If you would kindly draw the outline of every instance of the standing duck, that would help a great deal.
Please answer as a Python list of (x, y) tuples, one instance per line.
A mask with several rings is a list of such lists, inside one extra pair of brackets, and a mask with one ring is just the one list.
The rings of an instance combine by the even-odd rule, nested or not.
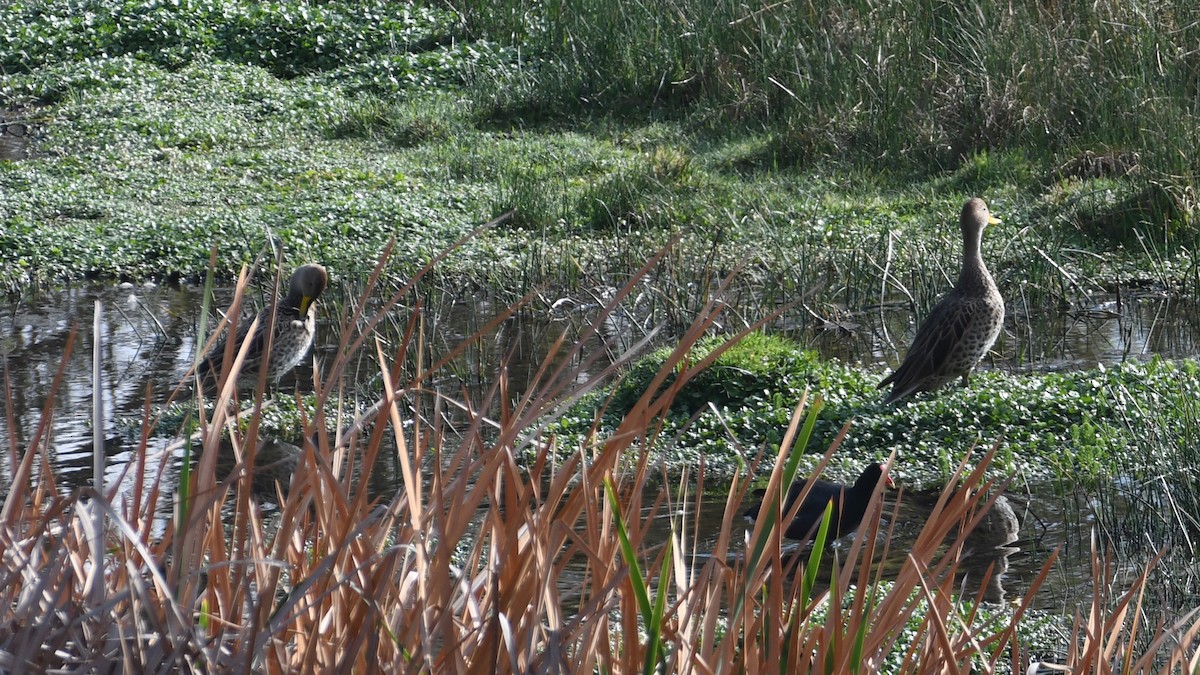
[(934, 307), (921, 326), (902, 364), (879, 384), (880, 389), (891, 383), (892, 389), (884, 401), (889, 404), (918, 392), (932, 391), (961, 376), (964, 385), (969, 384), (969, 373), (994, 344), (1003, 326), (1004, 302), (981, 256), (982, 234), (987, 225), (999, 223), (982, 199), (974, 198), (967, 201), (961, 210), (960, 223), (963, 239), (963, 259), (961, 272), (953, 289)]
[[(288, 295), (276, 303), (276, 313), (273, 323), (267, 310), (259, 314), (254, 335), (247, 336), (252, 321), (248, 318), (239, 321), (234, 340), (233, 355), (237, 353), (247, 338), (251, 341), (237, 380), (238, 388), (247, 389), (256, 386), (261, 366), (266, 360), (268, 384), (274, 382), (294, 368), (308, 352), (314, 340), (316, 324), (316, 300), (328, 285), (328, 275), (323, 265), (307, 264), (296, 269), (290, 277)], [(216, 389), (229, 338), (226, 334), (202, 359), (197, 370), (202, 386), (210, 392)], [(269, 357), (265, 359), (266, 332), (272, 323), (274, 330)]]
[[(809, 541), (815, 537), (825, 513), (826, 505), (831, 501), (835, 502), (831, 516), (829, 542), (840, 538), (858, 528), (865, 514), (870, 500), (880, 480), (885, 480), (888, 487), (895, 487), (891, 477), (883, 475), (883, 464), (873, 463), (865, 468), (852, 487), (822, 480), (815, 480), (795, 516), (784, 532), (786, 537), (802, 541)], [(810, 480), (802, 479), (795, 482), (789, 490), (783, 509), (786, 516)], [(749, 508), (744, 514), (746, 518), (752, 521), (756, 520), (762, 506), (762, 501)]]

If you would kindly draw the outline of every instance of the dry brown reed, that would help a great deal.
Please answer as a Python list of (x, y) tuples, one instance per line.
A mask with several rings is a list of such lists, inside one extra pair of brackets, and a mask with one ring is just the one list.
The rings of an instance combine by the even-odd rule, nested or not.
[[(559, 339), (527, 391), (512, 391), (502, 369), (481, 398), (448, 397), (430, 382), (455, 353), (434, 364), (423, 364), (421, 313), (414, 310), (401, 340), (389, 354), (373, 332), (410, 289), (401, 288), (368, 317), (363, 313), (384, 269), (386, 251), (363, 296), (341, 321), (342, 348), (313, 383), (319, 404), (304, 425), (305, 445), (269, 524), (252, 491), (259, 397), (242, 426), (226, 413), (233, 390), (227, 386), (198, 432), (200, 453), (178, 476), (165, 471), (125, 492), (85, 489), (66, 495), (55, 488), (47, 430), (57, 391), (49, 391), (41, 425), (27, 448), (12, 448), (14, 476), (0, 516), (0, 602), (0, 670), (18, 671), (323, 673), (328, 672), (494, 673), (959, 672), (1026, 671), (1029, 657), (1017, 629), (1054, 560), (1053, 556), (1002, 627), (974, 621), (983, 598), (963, 594), (954, 581), (964, 537), (951, 537), (978, 524), (998, 489), (984, 474), (995, 449), (958, 468), (898, 572), (885, 583), (878, 561), (890, 538), (877, 530), (883, 502), (876, 493), (861, 535), (835, 560), (819, 543), (807, 557), (787, 554), (777, 502), (797, 470), (788, 448), (804, 446), (820, 405), (800, 400), (769, 480), (763, 515), (747, 536), (736, 522), (749, 480), (737, 480), (726, 490), (724, 518), (714, 544), (705, 551), (688, 515), (705, 496), (702, 467), (675, 488), (660, 483), (643, 450), (661, 441), (659, 422), (677, 392), (723, 350), (693, 362), (690, 349), (721, 314), (720, 293), (699, 312), (659, 374), (613, 434), (570, 449), (542, 431), (556, 412), (616, 373), (617, 363), (597, 377), (583, 378), (597, 352)], [(1145, 574), (1124, 594), (1110, 599), (1098, 582), (1092, 608), (1077, 617), (1063, 649), (1069, 672), (1196, 672), (1196, 614), (1170, 626), (1145, 623), (1142, 601)], [(356, 410), (341, 377), (347, 358), (372, 340), (384, 388), (367, 419), (341, 419), (327, 432), (326, 409)], [(404, 489), (374, 500), (364, 487), (380, 453), (396, 453)], [(229, 477), (218, 480), (215, 468), (221, 434), (231, 436), (241, 464)], [(135, 475), (144, 476), (154, 422), (148, 405)], [(597, 326), (625, 300), (656, 256), (602, 310)], [(649, 534), (648, 523), (662, 515), (673, 523), (667, 541)], [(105, 523), (103, 546), (89, 543), (88, 530)], [(165, 525), (157, 515), (169, 500), (174, 514)], [(1096, 554), (1098, 581), (1111, 574)]]

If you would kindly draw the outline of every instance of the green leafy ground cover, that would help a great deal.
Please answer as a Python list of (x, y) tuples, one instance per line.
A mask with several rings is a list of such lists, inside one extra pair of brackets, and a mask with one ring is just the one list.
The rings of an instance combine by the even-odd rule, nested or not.
[[(548, 301), (617, 285), (674, 236), (680, 240), (647, 281), (648, 323), (685, 322), (717, 277), (737, 270), (729, 314), (746, 323), (800, 297), (814, 312), (855, 311), (901, 297), (922, 314), (951, 283), (960, 256), (955, 214), (965, 197), (983, 195), (1005, 222), (987, 233), (984, 253), (1014, 313), (1033, 313), (1121, 283), (1147, 283), (1196, 298), (1193, 154), (1196, 132), (1192, 5), (1157, 2), (1140, 15), (1122, 5), (1067, 3), (1057, 10), (1018, 3), (1007, 17), (991, 7), (903, 9), (893, 3), (839, 3), (819, 12), (784, 3), (754, 14), (732, 3), (681, 3), (673, 14), (642, 3), (616, 10), (603, 3), (467, 3), (431, 6), (393, 2), (56, 1), (7, 3), (0, 11), (0, 92), (7, 115), (35, 123), (32, 158), (0, 163), (0, 288), (15, 291), (84, 278), (199, 278), (218, 245), (218, 272), (231, 275), (276, 239), (292, 260), (320, 260), (344, 282), (362, 279), (387, 241), (396, 240), (392, 279), (396, 283), (479, 224), (513, 208), (512, 219), (465, 242), (437, 271), (433, 284), (447, 290), (489, 288), (506, 301), (538, 288)], [(846, 448), (879, 456), (897, 445), (930, 463), (1001, 438), (1035, 470), (1047, 469), (1066, 444), (1082, 458), (1130, 448), (1141, 409), (1168, 410), (1194, 389), (1194, 368), (1155, 362), (1100, 371), (1028, 377), (984, 374), (972, 390), (952, 390), (895, 411), (879, 410), (871, 386), (881, 374), (823, 363), (788, 346), (766, 358), (767, 371), (720, 365), (712, 372), (715, 402), (746, 448), (773, 442), (804, 384), (813, 381), (827, 401), (821, 444), (848, 418), (857, 420)], [(703, 416), (678, 445), (681, 460), (695, 457), (731, 443), (723, 426)], [(1085, 150), (1120, 166), (1074, 171)], [(1159, 70), (1144, 65), (1152, 46)]]
[[(1197, 365), (1191, 361), (1175, 363), (1157, 359), (1092, 370), (1036, 375), (1009, 375), (996, 372), (976, 373), (969, 387), (952, 386), (933, 395), (921, 395), (893, 406), (884, 406), (876, 385), (884, 374), (823, 359), (785, 338), (754, 333), (739, 342), (683, 388), (663, 422), (657, 458), (669, 466), (694, 467), (703, 456), (708, 471), (728, 474), (766, 447), (770, 458), (778, 447), (797, 402), (805, 393), (824, 402), (804, 463), (811, 467), (848, 421), (853, 424), (830, 468), (830, 475), (853, 479), (868, 458), (884, 459), (894, 450), (899, 453), (895, 473), (911, 488), (934, 488), (972, 448), (981, 454), (999, 441), (1002, 447), (994, 463), (996, 471), (1033, 483), (1070, 477), (1071, 482), (1084, 484), (1106, 480), (1112, 476), (1156, 476), (1167, 466), (1189, 462), (1200, 388)], [(598, 406), (604, 409), (596, 437), (605, 438), (644, 391), (670, 351), (664, 348), (639, 360), (617, 386), (578, 404), (553, 431), (581, 440), (592, 432)], [(702, 358), (721, 341), (711, 338), (694, 349), (693, 360)]]
[[(938, 153), (890, 151), (846, 130), (814, 145), (794, 101), (780, 118), (763, 116), (772, 94), (740, 117), (715, 79), (690, 97), (638, 95), (643, 54), (602, 51), (591, 41), (645, 28), (611, 21), (603, 7), (437, 7), (391, 3), (328, 3), (138, 2), (10, 3), (0, 11), (0, 94), (10, 107), (38, 124), (34, 158), (0, 168), (0, 286), (10, 290), (87, 276), (193, 278), (205, 268), (214, 241), (222, 247), (221, 272), (232, 273), (273, 235), (298, 259), (321, 259), (353, 279), (393, 235), (399, 241), (398, 272), (407, 272), (478, 224), (515, 207), (513, 221), (464, 245), (442, 274), (515, 294), (540, 284), (571, 290), (621, 277), (676, 232), (683, 232), (671, 270), (700, 280), (751, 260), (745, 283), (764, 304), (818, 288), (818, 299), (855, 307), (877, 300), (885, 262), (923, 307), (941, 292), (958, 255), (953, 216), (964, 197), (982, 193), (1007, 220), (986, 242), (993, 270), (1010, 284), (1034, 284), (1050, 295), (1070, 289), (1057, 268), (1039, 263), (1042, 251), (1076, 278), (1097, 284), (1144, 278), (1196, 291), (1188, 254), (1195, 235), (1178, 196), (1190, 187), (1186, 172), (1145, 205), (1136, 199), (1165, 169), (1149, 165), (1161, 148), (1144, 146), (1141, 179), (1044, 180), (1080, 149), (1127, 148), (1127, 139), (1063, 129), (1050, 153), (1039, 138), (1010, 134), (947, 159)], [(601, 96), (605, 63), (615, 84), (627, 81), (630, 96)], [(526, 106), (519, 97), (554, 97), (560, 105)], [(596, 47), (595, 58), (567, 60), (563, 52)], [(713, 69), (706, 57), (678, 68)], [(1174, 217), (1156, 223), (1156, 209)]]

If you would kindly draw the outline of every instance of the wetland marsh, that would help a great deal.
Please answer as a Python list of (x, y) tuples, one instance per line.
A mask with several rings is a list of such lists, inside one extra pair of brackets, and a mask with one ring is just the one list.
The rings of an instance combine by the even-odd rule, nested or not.
[[(62, 615), (113, 626), (155, 617), (175, 656), (141, 646), (136, 661), (188, 660), (199, 670), (308, 663), (439, 670), (509, 658), (512, 671), (543, 663), (563, 645), (562, 668), (682, 671), (696, 653), (747, 664), (796, 634), (773, 616), (813, 622), (800, 654), (851, 659), (853, 642), (820, 637), (858, 629), (874, 665), (892, 673), (943, 664), (953, 650), (919, 649), (923, 610), (871, 616), (920, 586), (905, 551), (931, 564), (948, 550), (920, 534), (950, 524), (936, 509), (904, 511), (889, 523), (899, 555), (884, 564), (886, 598), (840, 624), (806, 603), (812, 583), (778, 591), (754, 529), (728, 530), (726, 496), (765, 484), (786, 438), (808, 451), (790, 467), (804, 472), (838, 444), (828, 472), (842, 478), (865, 461), (896, 454), (895, 476), (912, 490), (937, 489), (962, 459), (996, 446), (987, 475), (1010, 478), (1023, 510), (1022, 552), (1005, 561), (1009, 596), (1029, 594), (1039, 628), (996, 639), (996, 652), (973, 651), (987, 671), (1023, 656), (1016, 634), (1057, 653), (1056, 660), (1104, 671), (1069, 618), (1094, 600), (1112, 611), (1121, 586), (1152, 589), (1146, 621), (1165, 615), (1169, 624), (1196, 606), (1193, 541), (1200, 532), (1200, 271), (1195, 148), (1200, 146), (1194, 45), (1200, 16), (1184, 3), (902, 7), (896, 3), (842, 2), (819, 12), (803, 2), (754, 7), (686, 0), (666, 13), (656, 3), (273, 3), (253, 7), (225, 0), (15, 3), (0, 9), (0, 353), (4, 359), (1, 471), (8, 543), (30, 552), (48, 542), (81, 555), (104, 554), (62, 532), (85, 516), (97, 444), (125, 530), (115, 540), (141, 546), (129, 566), (151, 558), (171, 579), (155, 592), (174, 601), (90, 614), (83, 600)], [(282, 250), (288, 265), (320, 261), (333, 272), (333, 285), (322, 301), (316, 378), (310, 368), (292, 378), (236, 431), (311, 438), (315, 458), (378, 458), (371, 497), (336, 467), (301, 461), (291, 496), (274, 506), (290, 543), (263, 543), (259, 504), (234, 479), (214, 479), (207, 450), (221, 434), (220, 412), (182, 413), (182, 430), (150, 424), (193, 359), (205, 279), (217, 280), (211, 306), (224, 308), (236, 273)], [(983, 196), (1003, 222), (987, 230), (982, 251), (1009, 309), (1002, 336), (966, 389), (956, 386), (888, 409), (873, 389), (903, 355), (916, 324), (953, 282), (960, 262), (956, 210), (970, 196)], [(15, 629), (0, 631), (3, 655), (29, 664), (63, 664), (49, 642), (22, 638), (56, 600), (9, 597)], [(322, 437), (340, 413), (375, 399), (397, 404), (388, 423), (368, 439)], [(288, 579), (372, 569), (374, 619), (356, 612), (362, 585), (288, 586)], [(1190, 656), (1191, 637), (1163, 652), (1161, 639), (1190, 632), (1147, 631), (1128, 658)], [(1021, 612), (984, 612), (986, 620), (956, 632), (957, 646), (1000, 634)], [(68, 569), (5, 557), (5, 578), (71, 579)], [(388, 638), (358, 652), (354, 622), (387, 624)], [(503, 648), (491, 618), (528, 606)], [(228, 556), (275, 561), (289, 572), (210, 564)], [(818, 399), (810, 430), (788, 427), (798, 401)], [(685, 579), (713, 594), (713, 619), (699, 617)], [(1088, 583), (1111, 546), (1118, 583)], [(704, 503), (692, 510), (681, 488), (705, 474)], [(336, 634), (305, 633), (321, 623), (311, 607), (344, 620)], [(726, 595), (713, 569), (734, 570), (745, 591)], [(113, 660), (118, 637), (77, 659)], [(1115, 643), (1128, 634), (1119, 624), (1093, 629)], [(1168, 548), (1154, 576), (1138, 577), (1160, 548)], [(98, 394), (107, 412), (98, 429), (88, 417)], [(412, 579), (463, 579), (413, 592)], [(738, 652), (722, 651), (719, 634), (746, 639)], [(131, 582), (115, 572), (106, 582), (114, 598)], [(89, 329), (97, 300), (105, 316), (99, 334)], [(103, 345), (101, 372), (93, 374), (91, 345)], [(282, 635), (310, 634), (309, 653)], [(227, 537), (185, 538), (185, 532), (226, 531)], [(855, 586), (830, 591), (836, 600), (855, 597)]]

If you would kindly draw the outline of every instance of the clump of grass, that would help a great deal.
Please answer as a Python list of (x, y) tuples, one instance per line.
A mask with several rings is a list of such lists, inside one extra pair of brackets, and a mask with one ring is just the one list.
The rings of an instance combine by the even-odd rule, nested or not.
[(455, 127), (456, 113), (454, 107), (432, 96), (424, 97), (417, 103), (411, 101), (393, 102), (370, 96), (364, 96), (350, 102), (338, 117), (329, 124), (327, 134), (333, 138), (384, 138), (399, 147), (415, 147), (428, 142), (448, 140)]
[(1195, 75), (1189, 49), (1200, 36), (1190, 5), (1178, 0), (1157, 0), (1140, 9), (1113, 3), (1026, 4), (1003, 8), (984, 2), (914, 8), (869, 0), (847, 0), (815, 9), (811, 3), (780, 3), (754, 8), (738, 2), (683, 1), (664, 13), (656, 2), (574, 5), (550, 2), (531, 11), (519, 2), (487, 3), (459, 2), (469, 32), (522, 48), (523, 56), (472, 80), (473, 102), (481, 119), (527, 124), (553, 119), (593, 119), (599, 111), (621, 119), (678, 119), (687, 127), (725, 138), (766, 131), (766, 138), (732, 164), (739, 170), (809, 168), (831, 158), (873, 168), (890, 167), (922, 177), (956, 169), (981, 154), (1024, 152), (1044, 165), (1057, 165), (1081, 150), (1120, 148), (1138, 155), (1143, 171), (1132, 177), (1140, 202), (1121, 206), (1100, 228), (1115, 233), (1134, 215), (1136, 225), (1167, 219), (1166, 232), (1184, 242), (1195, 236), (1197, 169), (1191, 150), (1200, 140), (1200, 112), (1194, 104)]
[[(1175, 363), (1159, 359), (1075, 372), (1008, 375), (993, 371), (976, 372), (970, 387), (950, 386), (934, 395), (919, 397), (898, 406), (883, 406), (876, 387), (883, 373), (823, 359), (783, 336), (751, 333), (730, 348), (719, 338), (705, 338), (694, 345), (691, 359), (712, 358), (712, 365), (682, 388), (660, 422), (673, 441), (655, 450), (655, 458), (675, 473), (704, 457), (710, 472), (728, 475), (738, 470), (737, 458), (749, 448), (777, 445), (793, 401), (809, 388), (827, 401), (806, 450), (816, 452), (832, 443), (845, 423), (853, 419), (857, 432), (843, 442), (843, 462), (880, 452), (899, 451), (901, 460), (893, 470), (912, 483), (933, 486), (946, 479), (955, 457), (980, 442), (1004, 441), (1020, 452), (1002, 452), (997, 464), (1001, 471), (1019, 473), (1027, 480), (1046, 481), (1069, 475), (1072, 482), (1102, 482), (1141, 466), (1138, 471), (1152, 470), (1162, 459), (1162, 447), (1174, 447), (1177, 443), (1154, 444), (1171, 434), (1161, 433), (1151, 443), (1138, 428), (1162, 426), (1161, 415), (1174, 419), (1171, 429), (1187, 425), (1186, 411), (1200, 391), (1195, 362)], [(667, 346), (630, 365), (619, 382), (566, 411), (553, 429), (573, 439), (610, 432), (653, 382), (673, 351)], [(659, 387), (676, 386), (671, 376)], [(811, 455), (804, 465), (809, 468), (815, 463)]]
[[(385, 265), (381, 263), (341, 322), (338, 354), (313, 381), (317, 399), (287, 491), (269, 527), (253, 495), (259, 428), (255, 407), (244, 430), (226, 411), (232, 387), (222, 390), (211, 418), (201, 420), (199, 457), (184, 461), (181, 474), (150, 470), (159, 457), (146, 442), (131, 456), (129, 492), (102, 485), (69, 495), (56, 491), (45, 441), (57, 391), (47, 392), (46, 413), (28, 448), (13, 459), (13, 480), (0, 515), (4, 552), (0, 572), (0, 656), (14, 669), (78, 668), (147, 670), (525, 672), (552, 668), (577, 672), (690, 672), (700, 666), (744, 671), (770, 669), (916, 672), (937, 669), (1022, 670), (1027, 658), (1020, 631), (1038, 581), (1007, 619), (980, 621), (981, 600), (958, 595), (953, 579), (963, 537), (944, 545), (947, 535), (984, 517), (988, 452), (970, 473), (962, 462), (903, 566), (887, 586), (874, 560), (877, 525), (868, 527), (827, 574), (819, 544), (807, 560), (784, 556), (778, 509), (765, 509), (743, 548), (732, 527), (748, 482), (736, 479), (724, 498), (726, 515), (711, 551), (698, 549), (688, 506), (707, 493), (702, 465), (678, 493), (655, 484), (643, 451), (667, 440), (660, 420), (682, 390), (733, 345), (732, 341), (695, 360), (688, 356), (721, 313), (721, 302), (708, 302), (614, 430), (572, 447), (561, 463), (554, 459), (561, 440), (544, 432), (546, 421), (613, 373), (615, 367), (590, 380), (579, 376), (598, 356), (585, 342), (555, 344), (534, 382), (523, 392), (513, 392), (502, 368), (479, 400), (453, 400), (433, 382), (444, 366), (519, 307), (511, 307), (436, 363), (422, 357), (420, 312), (389, 351), (373, 342), (383, 388), (370, 418), (338, 420), (337, 433), (326, 432), (327, 403), (338, 401), (348, 357), (367, 346), (407, 290), (371, 303)], [(1173, 623), (1136, 649), (1130, 646), (1146, 629), (1138, 601), (1146, 576), (1111, 602), (1098, 582), (1094, 606), (1079, 617), (1063, 651), (1073, 672), (1105, 672), (1114, 659), (1166, 670), (1193, 657), (1200, 623)], [(797, 474), (799, 454), (786, 449), (806, 446), (819, 417), (802, 396), (790, 418), (765, 497), (773, 505)], [(343, 470), (351, 457), (369, 474), (385, 452), (400, 466), (402, 491), (373, 500), (365, 487), (369, 477)], [(226, 480), (216, 478), (220, 439), (227, 429), (234, 443), (235, 467)], [(658, 261), (652, 259), (600, 314), (593, 332)], [(662, 512), (674, 523), (666, 546), (645, 527)], [(877, 523), (882, 503), (876, 494), (867, 523)], [(155, 422), (147, 413), (142, 439), (150, 438)], [(532, 462), (519, 462), (525, 448), (534, 448)], [(97, 481), (106, 475), (98, 453)]]
[(913, 8), (860, 0), (848, 0), (816, 9), (810, 4), (783, 3), (755, 9), (736, 2), (680, 2), (666, 12), (652, 2), (627, 3), (619, 8), (597, 3), (567, 8), (558, 2), (542, 5), (537, 12), (523, 11), (518, 3), (459, 2), (469, 30), (525, 46), (530, 56), (508, 76), (477, 81), (480, 105), (527, 118), (532, 111), (593, 114), (597, 108), (631, 116), (649, 110), (679, 111), (715, 126), (769, 124), (802, 156), (814, 148), (822, 155), (846, 153), (927, 167), (953, 165), (979, 151), (1019, 147), (1062, 148), (1080, 140), (1154, 151), (1156, 170), (1187, 169), (1172, 175), (1195, 175), (1184, 154), (1171, 159), (1164, 154), (1194, 145), (1195, 110), (1189, 104), (1193, 77), (1187, 48), (1197, 37), (1187, 3), (1161, 0), (1146, 11), (1113, 4), (1022, 5), (1002, 8), (984, 3)]
[(620, 229), (662, 228), (680, 220), (680, 202), (687, 203), (679, 196), (687, 191), (691, 164), (689, 157), (677, 148), (657, 147), (649, 151), (637, 153), (623, 169), (590, 186), (579, 198), (579, 204), (576, 210), (582, 223), (597, 230)]

